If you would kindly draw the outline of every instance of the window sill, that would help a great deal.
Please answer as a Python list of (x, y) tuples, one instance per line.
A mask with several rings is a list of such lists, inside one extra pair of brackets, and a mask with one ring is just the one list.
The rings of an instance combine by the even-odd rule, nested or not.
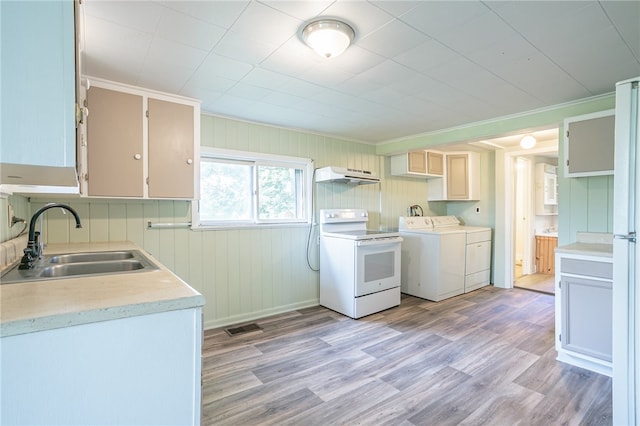
[(308, 222), (289, 222), (285, 223), (271, 223), (249, 224), (241, 224), (237, 223), (231, 224), (200, 225), (190, 227), (194, 231), (223, 231), (230, 230), (267, 229), (290, 228), (305, 228), (312, 224)]

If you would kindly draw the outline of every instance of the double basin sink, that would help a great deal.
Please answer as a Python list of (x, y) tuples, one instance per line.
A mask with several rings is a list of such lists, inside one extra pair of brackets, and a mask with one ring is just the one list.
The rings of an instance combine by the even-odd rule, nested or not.
[(43, 256), (36, 264), (34, 269), (20, 270), (17, 265), (10, 269), (0, 277), (0, 284), (17, 283), (27, 281), (45, 280), (110, 274), (140, 272), (160, 269), (139, 250), (122, 250), (120, 251), (84, 252)]

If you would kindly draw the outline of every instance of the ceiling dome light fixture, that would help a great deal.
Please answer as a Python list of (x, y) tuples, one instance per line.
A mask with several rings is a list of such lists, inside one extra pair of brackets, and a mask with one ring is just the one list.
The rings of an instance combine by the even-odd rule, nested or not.
[(536, 140), (534, 136), (530, 135), (527, 135), (522, 138), (520, 142), (520, 146), (524, 149), (529, 149), (533, 148), (536, 144)]
[(346, 50), (352, 42), (355, 37), (355, 33), (352, 27), (345, 23), (334, 19), (319, 19), (307, 24), (302, 31), (302, 37), (305, 43), (321, 56), (328, 59), (338, 56)]

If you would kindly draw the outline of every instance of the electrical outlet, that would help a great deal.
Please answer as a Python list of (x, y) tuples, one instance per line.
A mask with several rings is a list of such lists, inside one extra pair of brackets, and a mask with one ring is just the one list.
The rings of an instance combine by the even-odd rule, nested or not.
[(8, 208), (8, 212), (7, 217), (8, 223), (8, 227), (11, 228), (12, 224), (12, 220), (14, 216), (14, 210), (13, 208), (9, 203)]

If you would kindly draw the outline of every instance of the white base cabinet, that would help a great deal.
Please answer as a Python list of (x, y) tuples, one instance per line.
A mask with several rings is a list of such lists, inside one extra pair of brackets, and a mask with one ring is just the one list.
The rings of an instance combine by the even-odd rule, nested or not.
[(609, 376), (612, 374), (612, 278), (613, 266), (611, 257), (592, 256), (575, 254), (556, 253), (556, 349), (558, 353), (557, 360)]
[(201, 308), (192, 308), (87, 324), (5, 337), (1, 339), (1, 424), (14, 425), (43, 424), (86, 425), (92, 424), (113, 425), (170, 425), (199, 425), (201, 414), (201, 371), (202, 325)]
[(473, 291), (490, 284), (491, 250), (491, 229), (472, 231), (468, 231), (466, 236), (465, 261), (465, 269), (464, 292), (467, 293)]

